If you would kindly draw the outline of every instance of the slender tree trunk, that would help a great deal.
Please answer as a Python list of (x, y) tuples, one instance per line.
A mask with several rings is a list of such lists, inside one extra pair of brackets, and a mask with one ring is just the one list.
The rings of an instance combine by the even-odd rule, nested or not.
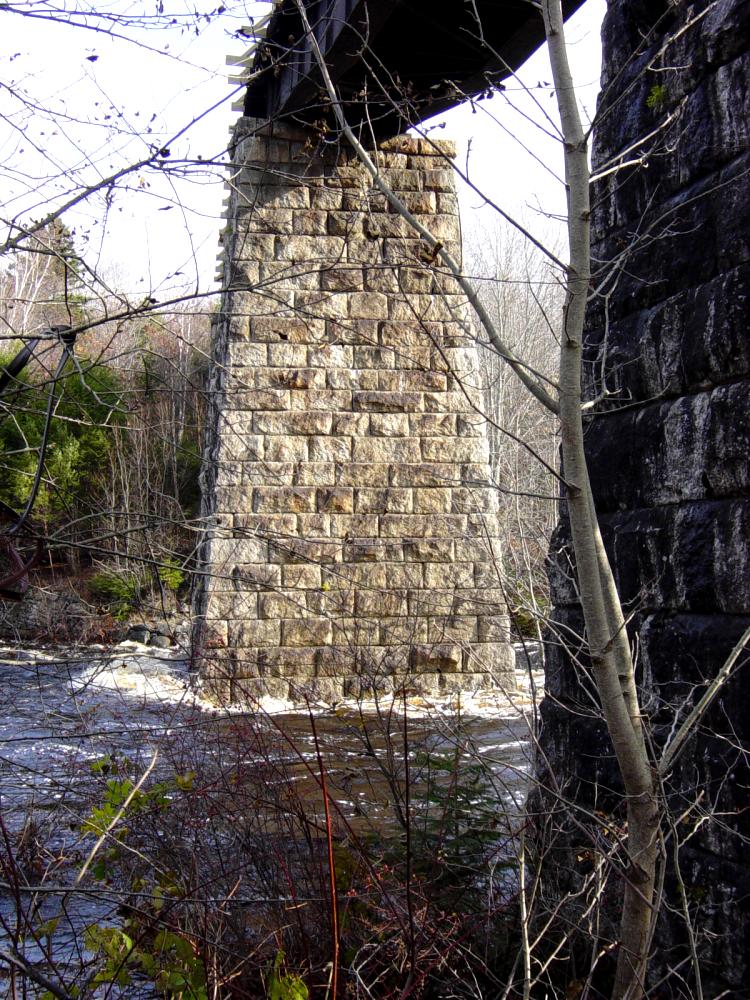
[(579, 588), (594, 676), (623, 781), (627, 803), (629, 861), (624, 892), (619, 948), (613, 1000), (636, 1000), (643, 995), (653, 914), (659, 818), (653, 773), (649, 761), (640, 718), (633, 662), (617, 590), (600, 536), (585, 459), (582, 413), (582, 334), (590, 279), (589, 180), (587, 144), (580, 120), (565, 47), (561, 0), (543, 0), (542, 9), (563, 134), (568, 208), (569, 263), (561, 344), (559, 413), (567, 500)]

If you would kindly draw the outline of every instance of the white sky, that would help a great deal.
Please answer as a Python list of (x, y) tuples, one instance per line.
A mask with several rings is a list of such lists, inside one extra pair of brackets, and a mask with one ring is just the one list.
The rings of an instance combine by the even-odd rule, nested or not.
[[(541, 47), (519, 70), (516, 77), (506, 80), (504, 91), (489, 101), (458, 107), (436, 118), (430, 124), (445, 122), (445, 128), (434, 134), (456, 139), (458, 146), (457, 164), (465, 172), (468, 158), (468, 175), (473, 184), (513, 217), (521, 219), (531, 232), (543, 239), (549, 234), (559, 238), (560, 226), (553, 223), (549, 216), (562, 218), (565, 208), (562, 147), (557, 138), (551, 137), (558, 121), (546, 47)], [(601, 49), (600, 31), (607, 0), (588, 0), (566, 24), (566, 38), (573, 77), (585, 123), (589, 123), (594, 116), (600, 81)], [(459, 190), (464, 228), (472, 226), (481, 213), (481, 224), (487, 224), (495, 214), (473, 190), (459, 185)]]
[[(230, 109), (233, 93), (227, 81), (226, 55), (242, 53), (247, 44), (235, 32), (267, 9), (266, 3), (226, 3), (226, 11), (213, 18), (203, 18), (198, 28), (185, 24), (186, 0), (164, 0), (179, 22), (168, 29), (122, 29), (134, 43), (56, 21), (0, 10), (3, 51), (0, 55), (0, 116), (0, 201), (3, 219), (37, 219), (84, 183), (94, 183), (169, 142), (171, 166), (180, 158), (209, 161), (222, 155), (235, 114)], [(223, 170), (192, 164), (182, 180), (144, 171), (133, 174), (113, 192), (102, 191), (65, 216), (91, 263), (96, 262), (134, 293), (166, 295), (168, 288), (188, 283), (208, 289), (214, 276), (223, 195)], [(560, 145), (527, 119), (544, 120), (540, 108), (555, 116), (546, 54), (541, 50), (493, 100), (455, 109), (430, 122), (446, 124), (434, 134), (458, 139), (460, 166), (468, 159), (471, 179), (507, 212), (521, 216), (533, 231), (545, 237), (550, 229), (543, 213), (562, 213), (564, 206)], [(566, 27), (572, 66), (582, 105), (592, 115), (599, 79), (599, 31), (606, 0), (588, 0)], [(99, 14), (153, 13), (153, 7), (124, 0), (93, 4)], [(461, 194), (465, 228), (474, 220), (481, 199), (467, 189)], [(28, 15), (51, 8), (39, 0), (18, 0), (17, 6)], [(66, 16), (83, 7), (82, 0), (66, 0)], [(197, 3), (198, 10), (209, 14), (217, 7)], [(190, 125), (179, 141), (168, 140)]]

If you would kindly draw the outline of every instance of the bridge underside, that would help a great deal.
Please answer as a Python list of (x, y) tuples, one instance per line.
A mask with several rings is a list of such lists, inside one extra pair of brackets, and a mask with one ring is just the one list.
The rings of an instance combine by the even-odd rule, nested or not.
[[(307, 0), (304, 9), (351, 125), (364, 125), (364, 136), (382, 139), (404, 132), (410, 126), (473, 97), (492, 92), (542, 44), (544, 37), (541, 13), (526, 0), (476, 0), (453, 3), (449, 8), (424, 0)], [(283, 0), (276, 8), (264, 41), (241, 61), (247, 69), (267, 70), (248, 87), (244, 105), (244, 115), (271, 121), (283, 116), (307, 123), (330, 120), (330, 110), (309, 36), (305, 31), (295, 0)], [(579, 7), (583, 0), (568, 0), (562, 4), (566, 17)]]

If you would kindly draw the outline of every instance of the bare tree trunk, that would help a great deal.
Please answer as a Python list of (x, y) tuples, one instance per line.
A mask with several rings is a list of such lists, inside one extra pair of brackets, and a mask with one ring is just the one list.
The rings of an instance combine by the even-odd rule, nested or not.
[(543, 0), (542, 9), (563, 136), (568, 207), (569, 262), (561, 343), (559, 413), (567, 500), (581, 601), (595, 680), (624, 785), (627, 803), (629, 860), (621, 919), (620, 940), (613, 1000), (635, 1000), (643, 995), (653, 913), (659, 819), (654, 780), (641, 725), (633, 662), (616, 587), (601, 539), (592, 498), (584, 449), (581, 385), (583, 325), (590, 279), (589, 220), (589, 174), (586, 138), (581, 125), (565, 47), (561, 0)]

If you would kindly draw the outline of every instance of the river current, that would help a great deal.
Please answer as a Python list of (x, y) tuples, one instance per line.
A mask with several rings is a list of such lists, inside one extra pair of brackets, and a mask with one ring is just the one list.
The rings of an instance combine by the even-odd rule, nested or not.
[[(486, 696), (478, 701), (430, 703), (422, 699), (365, 705), (319, 706), (304, 714), (270, 702), (253, 711), (221, 710), (203, 701), (191, 686), (187, 660), (174, 652), (123, 642), (119, 647), (47, 650), (0, 647), (0, 860), (0, 989), (18, 998), (42, 996), (43, 985), (23, 973), (26, 962), (56, 982), (81, 983), (94, 959), (84, 940), (86, 926), (117, 926), (135, 885), (123, 881), (121, 860), (106, 867), (130, 814), (126, 808), (96, 850), (97, 837), (85, 823), (106, 798), (113, 819), (126, 792), (142, 780), (140, 795), (160, 793), (155, 822), (132, 835), (126, 850), (146, 856), (159, 874), (170, 870), (163, 857), (172, 856), (175, 868), (207, 871), (207, 853), (231, 856), (273, 841), (277, 854), (294, 853), (289, 845), (325, 828), (323, 774), (337, 836), (344, 843), (363, 838), (404, 838), (404, 805), (411, 820), (410, 835), (428, 838), (448, 814), (458, 830), (461, 810), (498, 814), (495, 856), (503, 856), (509, 829), (525, 797), (531, 763), (531, 701), (522, 675), (520, 693), (512, 699)], [(255, 861), (231, 887), (233, 903), (252, 901), (256, 893), (268, 891), (268, 876)], [(125, 989), (108, 985), (86, 995), (149, 997), (154, 987), (136, 983)], [(210, 883), (218, 893), (230, 892), (214, 873)]]

